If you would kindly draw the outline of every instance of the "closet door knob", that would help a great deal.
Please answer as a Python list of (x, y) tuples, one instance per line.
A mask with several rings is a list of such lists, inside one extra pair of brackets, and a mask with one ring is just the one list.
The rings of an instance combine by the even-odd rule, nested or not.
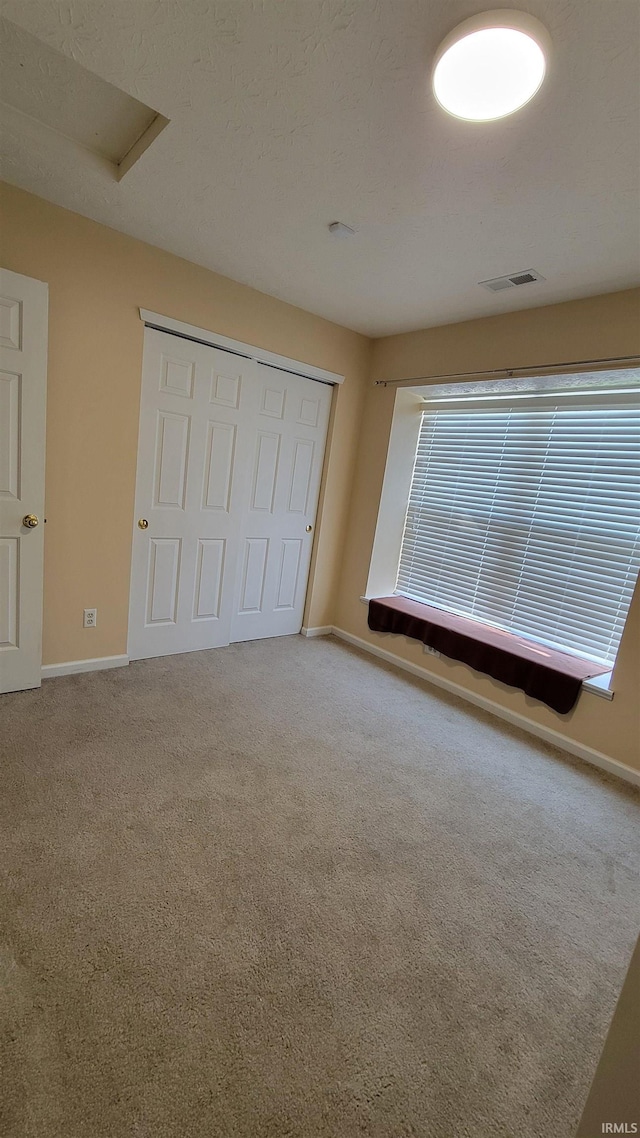
[(38, 526), (39, 520), (37, 516), (33, 514), (28, 514), (23, 517), (22, 521), (22, 525), (27, 528), (34, 528)]
[(146, 530), (149, 526), (149, 521), (145, 518), (140, 518), (138, 521), (138, 527), (142, 530)]

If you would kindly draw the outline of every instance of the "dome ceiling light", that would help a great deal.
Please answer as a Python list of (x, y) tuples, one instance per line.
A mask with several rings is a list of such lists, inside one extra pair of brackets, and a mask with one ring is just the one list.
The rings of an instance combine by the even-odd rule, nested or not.
[(437, 51), (432, 77), (433, 90), (439, 104), (452, 116), (471, 121), (491, 121), (511, 114), (526, 104), (538, 91), (544, 79), (551, 42), (548, 32), (537, 19), (522, 12), (504, 9), (485, 12), (464, 21), (445, 38)]

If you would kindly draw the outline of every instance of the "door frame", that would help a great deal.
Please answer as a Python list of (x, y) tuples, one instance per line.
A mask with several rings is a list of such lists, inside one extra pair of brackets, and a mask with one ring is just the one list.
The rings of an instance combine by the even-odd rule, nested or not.
[(324, 369), (227, 337), (208, 329), (204, 329), (139, 307), (140, 318), (144, 325), (162, 332), (167, 332), (245, 357), (307, 378), (331, 385), (341, 385), (344, 381), (344, 375)]
[[(145, 327), (220, 350), (332, 387), (341, 385), (345, 379), (343, 375), (230, 338), (209, 329), (204, 329), (140, 307), (139, 316)], [(318, 506), (321, 500), (329, 445), (330, 419), (325, 437), (318, 501)], [(129, 609), (129, 625), (131, 618), (131, 598), (133, 579), (133, 555), (131, 563)], [(305, 595), (305, 606), (314, 555), (312, 551), (307, 579), (307, 589)], [(140, 441), (138, 439), (138, 452), (136, 466), (136, 492), (137, 496), (139, 451)], [(128, 648), (130, 641), (130, 627), (128, 633)], [(140, 395), (142, 401), (142, 376)]]

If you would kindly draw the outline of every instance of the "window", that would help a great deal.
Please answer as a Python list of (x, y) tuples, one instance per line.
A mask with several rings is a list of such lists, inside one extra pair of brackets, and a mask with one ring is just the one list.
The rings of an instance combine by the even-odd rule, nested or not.
[(396, 592), (602, 663), (614, 663), (640, 564), (640, 402), (630, 394), (582, 395), (571, 392), (566, 395), (515, 395), (445, 403), (423, 414), (404, 531)]

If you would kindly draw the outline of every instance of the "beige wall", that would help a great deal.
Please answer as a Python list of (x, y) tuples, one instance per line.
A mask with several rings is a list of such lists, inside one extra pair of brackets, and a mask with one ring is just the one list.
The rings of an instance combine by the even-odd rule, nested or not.
[[(335, 394), (305, 621), (315, 626), (332, 623), (337, 575), (341, 560), (347, 509), (366, 377), (370, 361), (371, 342), (361, 336), (9, 186), (0, 184), (1, 263), (8, 269), (48, 282), (50, 310), (47, 431), (44, 629), (44, 664), (126, 653), (130, 563), (136, 464), (143, 330), (138, 311), (139, 306), (347, 376)], [(96, 606), (99, 626), (93, 630), (82, 629), (82, 609)]]
[(396, 389), (372, 386), (375, 379), (394, 379), (640, 354), (640, 290), (628, 291), (381, 339), (374, 343), (372, 375), (368, 388), (335, 620), (336, 626), (453, 682), (514, 712), (628, 765), (640, 769), (640, 588), (636, 592), (615, 670), (615, 698), (611, 703), (585, 691), (571, 714), (562, 717), (525, 696), (473, 671), (461, 664), (425, 656), (420, 645), (401, 637), (380, 636), (367, 630), (367, 609), (358, 599), (365, 592), (382, 485)]

